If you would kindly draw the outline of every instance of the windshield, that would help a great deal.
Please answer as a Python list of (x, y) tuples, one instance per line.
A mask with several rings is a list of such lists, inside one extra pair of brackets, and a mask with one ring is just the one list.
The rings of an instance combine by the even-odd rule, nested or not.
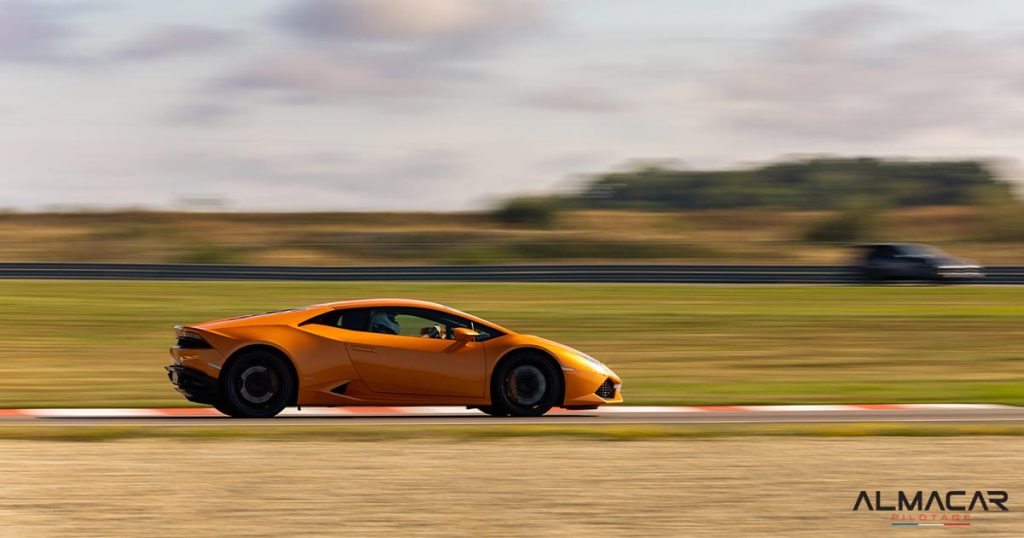
[(948, 256), (944, 252), (937, 248), (932, 246), (920, 244), (909, 244), (901, 246), (900, 250), (901, 254), (905, 255), (921, 257), (944, 257)]

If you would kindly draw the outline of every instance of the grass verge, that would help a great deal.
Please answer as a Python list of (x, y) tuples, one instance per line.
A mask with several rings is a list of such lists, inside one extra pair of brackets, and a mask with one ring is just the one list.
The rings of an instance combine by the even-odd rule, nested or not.
[(713, 425), (634, 425), (582, 426), (570, 425), (548, 426), (439, 426), (421, 427), (357, 426), (336, 427), (332, 426), (237, 426), (179, 427), (131, 425), (119, 426), (98, 425), (68, 426), (22, 425), (0, 426), (0, 440), (103, 441), (138, 439), (170, 439), (183, 438), (199, 440), (245, 439), (276, 440), (323, 440), (376, 442), (415, 439), (495, 439), (532, 437), (551, 438), (571, 438), (610, 441), (623, 441), (668, 438), (713, 438), (763, 436), (776, 437), (947, 437), (985, 435), (992, 436), (1024, 436), (1024, 425), (1006, 424), (933, 424), (877, 423), (866, 422), (834, 424), (735, 424)]
[(2, 281), (0, 293), (0, 407), (139, 407), (188, 405), (169, 385), (164, 371), (175, 325), (336, 300), (388, 296), (431, 300), (483, 316), (512, 329), (557, 340), (602, 359), (624, 378), (624, 395), (628, 404), (677, 404), (690, 405), (933, 402), (1024, 404), (1024, 365), (1020, 327), (1024, 326), (1024, 287), (713, 286), (573, 284), (412, 283)]

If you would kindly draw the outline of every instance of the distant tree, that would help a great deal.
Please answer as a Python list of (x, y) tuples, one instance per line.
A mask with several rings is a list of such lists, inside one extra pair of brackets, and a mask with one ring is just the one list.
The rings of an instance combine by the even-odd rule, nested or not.
[(965, 205), (973, 203), (974, 193), (981, 189), (1012, 197), (1009, 185), (1001, 181), (982, 163), (974, 161), (947, 161), (925, 162), (886, 160), (870, 158), (820, 158), (773, 164), (754, 168), (722, 171), (697, 171), (673, 169), (662, 165), (644, 165), (635, 169), (597, 175), (580, 194), (577, 201), (585, 207), (637, 207), (685, 209), (712, 209), (746, 207), (766, 207), (800, 209), (839, 209), (868, 196), (882, 206), (900, 207), (930, 205)]
[(492, 213), (493, 217), (501, 222), (512, 225), (542, 228), (550, 227), (554, 222), (558, 212), (556, 199), (541, 197), (518, 197), (506, 201)]

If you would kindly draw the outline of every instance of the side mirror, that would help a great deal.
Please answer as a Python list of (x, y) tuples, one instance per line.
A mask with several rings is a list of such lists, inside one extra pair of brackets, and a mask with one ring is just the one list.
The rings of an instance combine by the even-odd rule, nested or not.
[(458, 327), (454, 329), (454, 340), (458, 342), (463, 342), (463, 343), (475, 341), (473, 340), (480, 335), (480, 333), (471, 329)]

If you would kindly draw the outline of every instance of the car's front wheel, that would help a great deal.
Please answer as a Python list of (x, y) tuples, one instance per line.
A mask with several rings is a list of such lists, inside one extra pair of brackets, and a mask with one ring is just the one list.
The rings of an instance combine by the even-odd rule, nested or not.
[(260, 349), (246, 352), (229, 363), (221, 375), (221, 400), (215, 407), (222, 412), (236, 418), (267, 418), (275, 416), (287, 406), (295, 389), (295, 384), (290, 371), (283, 358), (270, 351)]
[(501, 362), (496, 369), (492, 377), (492, 412), (484, 411), (491, 415), (532, 416), (541, 416), (555, 406), (561, 391), (562, 379), (551, 360), (533, 353), (514, 356)]
[(509, 413), (505, 409), (498, 406), (491, 405), (489, 406), (482, 406), (478, 408), (481, 412), (494, 417), (500, 417), (509, 416)]

